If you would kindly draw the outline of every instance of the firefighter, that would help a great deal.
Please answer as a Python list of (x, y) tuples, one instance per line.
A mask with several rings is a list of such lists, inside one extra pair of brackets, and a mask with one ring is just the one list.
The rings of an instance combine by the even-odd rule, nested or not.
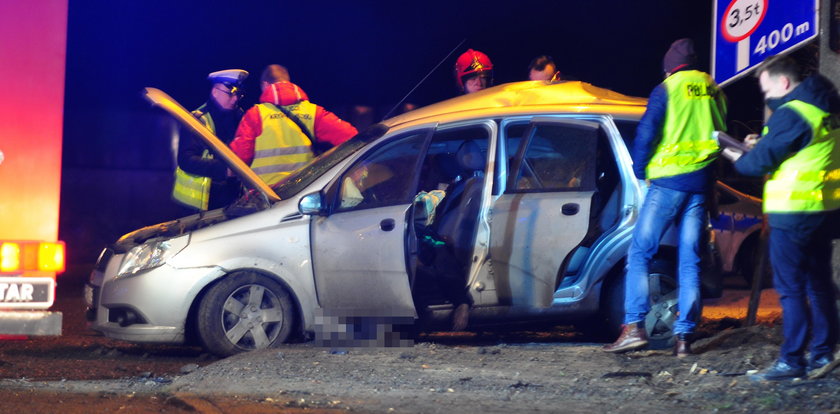
[[(832, 282), (832, 239), (837, 237), (838, 215), (840, 211), (840, 99), (834, 85), (823, 76), (816, 75), (805, 78), (799, 64), (788, 56), (774, 56), (766, 60), (756, 72), (768, 106), (773, 112), (766, 122), (762, 136), (753, 149), (736, 160), (735, 167), (739, 173), (750, 176), (772, 175), (764, 186), (763, 207), (770, 228), (769, 253), (774, 276), (774, 287), (779, 294), (783, 312), (783, 339), (778, 360), (770, 367), (750, 377), (755, 380), (781, 380), (801, 377), (830, 363), (838, 340), (838, 322)], [(809, 359), (805, 359), (806, 346), (810, 352)]]
[[(262, 82), (265, 86), (260, 98), (260, 102), (246, 112), (237, 130), (235, 138), (231, 144), (231, 148), (245, 163), (250, 165), (254, 172), (269, 185), (275, 184), (294, 170), (303, 166), (314, 158), (313, 146), (318, 145), (334, 146), (344, 142), (357, 134), (356, 128), (322, 107), (310, 102), (305, 92), (299, 87), (289, 81), (288, 71), (268, 69), (263, 72)], [(275, 69), (280, 65), (270, 65)]]
[(482, 90), (493, 85), (493, 64), (487, 55), (479, 51), (470, 49), (458, 57), (455, 64), (455, 77), (461, 93), (468, 94)]
[[(177, 202), (193, 210), (203, 211), (223, 207), (229, 204), (239, 196), (240, 182), (228, 174), (228, 167), (223, 161), (216, 159), (199, 139), (191, 134), (181, 134), (178, 149), (177, 164), (172, 195)], [(211, 84), (209, 100), (191, 113), (223, 142), (229, 145), (233, 139), (237, 127), (243, 115), (239, 102), (243, 95), (242, 82), (249, 76), (246, 70), (232, 69), (209, 73), (208, 78)]]

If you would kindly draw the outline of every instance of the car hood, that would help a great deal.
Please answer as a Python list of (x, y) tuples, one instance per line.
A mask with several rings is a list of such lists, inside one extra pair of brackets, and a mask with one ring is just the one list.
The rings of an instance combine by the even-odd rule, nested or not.
[(247, 165), (207, 128), (181, 105), (167, 94), (159, 89), (149, 87), (144, 89), (144, 98), (155, 106), (159, 107), (169, 113), (185, 127), (192, 131), (217, 157), (225, 162), (228, 166), (240, 179), (245, 186), (258, 192), (269, 202), (279, 201), (280, 197)]
[(145, 243), (152, 240), (173, 238), (193, 231), (198, 229), (222, 222), (228, 219), (221, 209), (217, 209), (192, 215), (174, 220), (140, 228), (123, 235), (116, 242), (109, 247), (118, 253), (126, 253), (134, 247)]

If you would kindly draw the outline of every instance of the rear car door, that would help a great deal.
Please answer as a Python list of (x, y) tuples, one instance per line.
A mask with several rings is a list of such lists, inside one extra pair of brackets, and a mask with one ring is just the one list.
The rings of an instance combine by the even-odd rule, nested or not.
[(599, 124), (595, 122), (562, 118), (536, 118), (528, 124), (510, 124), (505, 127), (505, 150), (500, 153), (508, 158), (508, 170), (505, 182), (500, 183), (500, 195), (494, 204), (491, 222), (491, 242), (490, 253), (493, 263), (495, 282), (499, 304), (530, 307), (549, 307), (558, 282), (558, 274), (568, 255), (582, 242), (589, 232), (592, 200), (596, 187), (596, 159)]

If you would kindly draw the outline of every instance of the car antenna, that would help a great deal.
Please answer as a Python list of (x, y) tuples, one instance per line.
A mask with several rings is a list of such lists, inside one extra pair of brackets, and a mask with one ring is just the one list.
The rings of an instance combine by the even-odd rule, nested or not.
[(383, 120), (388, 119), (389, 117), (408, 97), (445, 61), (459, 48), (461, 47), (466, 40), (465, 38), (454, 48), (433, 68), (401, 99), (383, 118)]

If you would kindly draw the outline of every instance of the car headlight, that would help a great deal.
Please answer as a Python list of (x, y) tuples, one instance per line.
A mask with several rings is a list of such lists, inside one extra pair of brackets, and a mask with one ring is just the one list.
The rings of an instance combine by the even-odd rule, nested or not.
[(141, 271), (151, 269), (162, 265), (188, 245), (189, 235), (183, 235), (172, 239), (149, 242), (132, 248), (126, 255), (121, 264), (117, 275), (118, 277), (134, 275)]

